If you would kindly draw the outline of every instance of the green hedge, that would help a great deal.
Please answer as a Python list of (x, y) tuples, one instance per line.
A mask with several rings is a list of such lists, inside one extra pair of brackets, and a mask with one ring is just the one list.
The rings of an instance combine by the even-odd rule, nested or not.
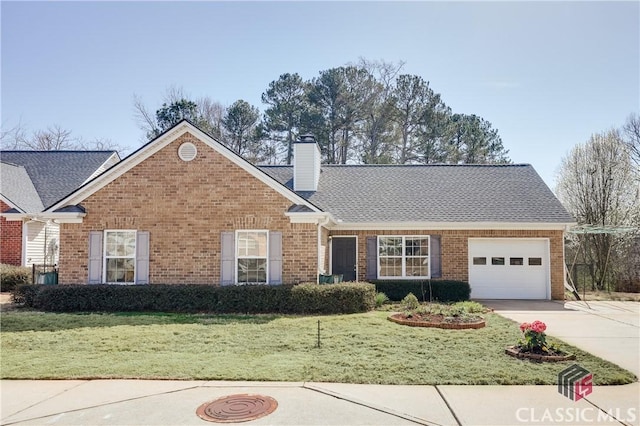
[(40, 285), (20, 286), (14, 293), (14, 301), (38, 310), (57, 312), (140, 312), (239, 313), (336, 314), (362, 312), (372, 309), (374, 305), (375, 287), (367, 283), (345, 283), (330, 285), (304, 284), (295, 286), (287, 285), (278, 286), (256, 285), (219, 287), (208, 285), (66, 285), (50, 286)]
[(291, 289), (291, 293), (290, 306), (294, 313), (325, 314), (350, 313), (363, 312), (371, 310), (375, 307), (375, 287), (367, 283), (341, 283), (337, 284), (320, 285), (316, 284), (303, 284), (295, 286)]
[(410, 293), (416, 295), (419, 300), (425, 302), (433, 301), (446, 302), (455, 302), (469, 300), (470, 294), (470, 287), (467, 282), (451, 280), (373, 280), (372, 282), (376, 288), (376, 292), (380, 292), (385, 293), (390, 300), (396, 301), (400, 301)]
[(32, 278), (32, 270), (28, 267), (16, 266), (4, 264), (0, 264), (0, 290), (4, 292), (13, 291), (18, 286), (27, 284), (31, 284)]
[(35, 303), (35, 299), (39, 291), (44, 286), (40, 285), (35, 285), (27, 284), (25, 285), (18, 285), (12, 292), (12, 299), (15, 303), (29, 307), (33, 307)]

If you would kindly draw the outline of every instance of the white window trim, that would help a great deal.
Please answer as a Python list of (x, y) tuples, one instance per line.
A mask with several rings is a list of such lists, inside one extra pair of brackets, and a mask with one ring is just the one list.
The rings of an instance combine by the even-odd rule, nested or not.
[(269, 267), (269, 255), (270, 235), (269, 230), (261, 229), (240, 229), (235, 231), (234, 252), (235, 278), (236, 284), (242, 284), (240, 285), (251, 284), (255, 283), (240, 283), (238, 279), (238, 263), (239, 259), (263, 259), (263, 256), (238, 256), (238, 239), (239, 233), (249, 233), (253, 232), (260, 233), (265, 233), (267, 237), (266, 244), (266, 264), (265, 269), (266, 279), (264, 284), (270, 284)]
[[(378, 279), (393, 279), (412, 280), (431, 279), (431, 252), (430, 235), (377, 235), (377, 249), (376, 253), (377, 269), (377, 275)], [(402, 238), (402, 276), (387, 276), (381, 275), (380, 254), (380, 238)], [(406, 245), (406, 239), (410, 239), (413, 238), (427, 238), (428, 250), (427, 258), (428, 266), (428, 275), (424, 276), (406, 276), (406, 255), (405, 251)]]
[[(103, 246), (102, 259), (103, 263), (102, 268), (102, 281), (107, 284), (128, 285), (133, 285), (137, 283), (137, 252), (138, 248), (137, 233), (139, 231), (132, 229), (108, 229), (103, 231)], [(133, 257), (134, 265), (134, 273), (133, 282), (107, 282), (107, 257), (106, 253), (107, 239), (107, 234), (113, 232), (134, 232), (135, 236), (135, 248)], [(124, 257), (118, 257), (121, 258), (126, 258)]]

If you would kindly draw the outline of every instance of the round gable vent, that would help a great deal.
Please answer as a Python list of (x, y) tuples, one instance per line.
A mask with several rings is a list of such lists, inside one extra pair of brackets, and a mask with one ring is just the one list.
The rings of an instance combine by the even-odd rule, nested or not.
[(178, 153), (180, 159), (187, 162), (192, 160), (196, 158), (197, 153), (197, 149), (194, 144), (189, 142), (184, 142), (186, 143), (181, 144), (179, 148)]

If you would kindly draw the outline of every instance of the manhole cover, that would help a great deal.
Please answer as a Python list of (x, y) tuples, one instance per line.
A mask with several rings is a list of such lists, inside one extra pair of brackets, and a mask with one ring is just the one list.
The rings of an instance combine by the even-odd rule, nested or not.
[(276, 400), (270, 397), (261, 395), (239, 394), (222, 397), (204, 404), (199, 407), (196, 412), (199, 417), (207, 421), (224, 423), (241, 422), (253, 420), (270, 414), (276, 409), (278, 405)]

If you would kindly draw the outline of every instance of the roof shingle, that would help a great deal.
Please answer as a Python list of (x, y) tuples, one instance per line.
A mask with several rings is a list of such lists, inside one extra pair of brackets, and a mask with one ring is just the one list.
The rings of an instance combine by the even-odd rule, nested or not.
[[(98, 170), (116, 151), (0, 151), (0, 157), (2, 161), (22, 166), (26, 171), (44, 207), (48, 207), (78, 188)], [(12, 191), (3, 181), (1, 190), (4, 195), (6, 191)]]
[[(317, 192), (297, 193), (322, 209), (331, 213), (339, 220), (352, 223), (391, 222), (501, 222), (524, 223), (570, 223), (574, 220), (531, 166), (526, 164), (509, 165), (323, 165)], [(293, 170), (291, 166), (261, 166), (260, 169), (284, 185), (292, 188)]]
[(44, 207), (40, 198), (25, 168), (21, 166), (3, 161), (0, 165), (0, 193), (22, 212), (30, 213), (42, 211)]

